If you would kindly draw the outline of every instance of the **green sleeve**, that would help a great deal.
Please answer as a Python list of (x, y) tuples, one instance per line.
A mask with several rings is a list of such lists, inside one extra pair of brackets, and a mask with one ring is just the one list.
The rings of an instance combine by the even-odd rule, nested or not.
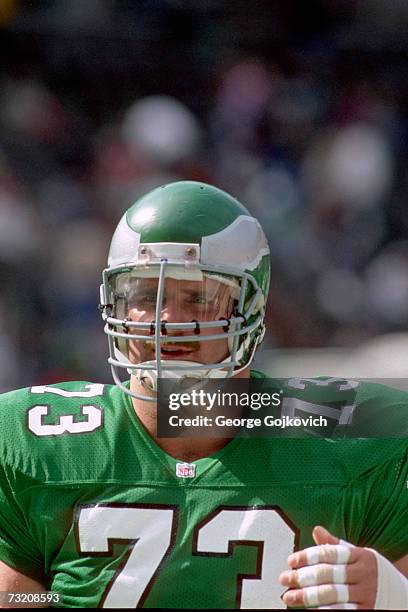
[(0, 468), (0, 560), (25, 575), (44, 583), (45, 579), (41, 557), (38, 547), (28, 529), (28, 524), (15, 496), (12, 488), (13, 476), (9, 471), (7, 467), (3, 464)]
[(344, 510), (348, 525), (348, 538), (354, 543), (360, 546), (373, 548), (393, 562), (408, 554), (408, 451), (407, 444), (396, 443), (395, 448), (400, 448), (390, 459), (379, 466), (368, 471), (351, 484), (344, 499)]
[(397, 389), (374, 383), (363, 383), (358, 386), (356, 397), (356, 408), (353, 414), (353, 423), (349, 426), (345, 426), (345, 435), (357, 438), (362, 437), (391, 438), (404, 438), (408, 440), (408, 393)]

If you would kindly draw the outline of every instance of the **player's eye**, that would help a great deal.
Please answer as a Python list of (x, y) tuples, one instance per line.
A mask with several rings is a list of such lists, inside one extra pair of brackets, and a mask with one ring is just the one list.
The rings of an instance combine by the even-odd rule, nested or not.
[(154, 307), (156, 303), (156, 294), (154, 293), (142, 294), (134, 293), (127, 296), (128, 305), (130, 309), (135, 308), (139, 310), (143, 310), (145, 309)]
[(206, 295), (204, 294), (196, 294), (192, 296), (189, 298), (190, 303), (197, 305), (203, 305), (208, 303), (208, 299)]
[(146, 294), (137, 298), (137, 302), (141, 304), (147, 304), (151, 305), (156, 303), (156, 298), (157, 298), (156, 294), (150, 293), (152, 294)]

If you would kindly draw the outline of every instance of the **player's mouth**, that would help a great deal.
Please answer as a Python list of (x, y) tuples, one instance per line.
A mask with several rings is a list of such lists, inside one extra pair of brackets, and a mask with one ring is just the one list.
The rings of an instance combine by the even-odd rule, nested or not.
[[(170, 343), (163, 343), (161, 346), (161, 357), (164, 358), (166, 357), (175, 359), (180, 358), (184, 358), (188, 355), (195, 352), (199, 348), (200, 344), (199, 342), (190, 342), (185, 345), (177, 342), (172, 344)], [(155, 341), (148, 340), (144, 342), (145, 348), (149, 350), (155, 351)]]

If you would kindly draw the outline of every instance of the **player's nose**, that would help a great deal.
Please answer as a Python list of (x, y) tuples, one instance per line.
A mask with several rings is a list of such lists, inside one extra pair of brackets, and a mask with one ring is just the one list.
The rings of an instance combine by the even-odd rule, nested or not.
[(165, 321), (171, 322), (182, 321), (183, 319), (183, 309), (177, 300), (170, 298), (169, 300), (167, 297), (165, 304), (163, 304), (161, 312), (161, 319)]

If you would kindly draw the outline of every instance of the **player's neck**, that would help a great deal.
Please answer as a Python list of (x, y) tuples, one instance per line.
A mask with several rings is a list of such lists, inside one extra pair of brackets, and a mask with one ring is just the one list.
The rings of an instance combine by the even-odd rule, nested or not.
[[(151, 437), (162, 450), (174, 458), (187, 462), (192, 462), (201, 458), (209, 456), (221, 449), (230, 440), (229, 438), (203, 439), (175, 438), (159, 438), (157, 435), (157, 407), (156, 403), (140, 400), (132, 397), (133, 406), (139, 419)], [(138, 392), (145, 394), (147, 390), (138, 388)]]
[[(205, 438), (201, 439), (179, 438), (159, 438), (157, 435), (157, 407), (156, 403), (140, 400), (133, 397), (132, 400), (133, 406), (139, 419), (151, 437), (164, 452), (177, 459), (188, 462), (192, 462), (201, 458), (207, 457), (215, 453), (224, 447), (232, 438)], [(131, 389), (141, 394), (148, 394), (153, 398), (153, 393), (148, 391), (137, 381), (135, 377), (131, 378)], [(240, 377), (249, 377), (249, 367), (247, 371), (242, 372)]]

